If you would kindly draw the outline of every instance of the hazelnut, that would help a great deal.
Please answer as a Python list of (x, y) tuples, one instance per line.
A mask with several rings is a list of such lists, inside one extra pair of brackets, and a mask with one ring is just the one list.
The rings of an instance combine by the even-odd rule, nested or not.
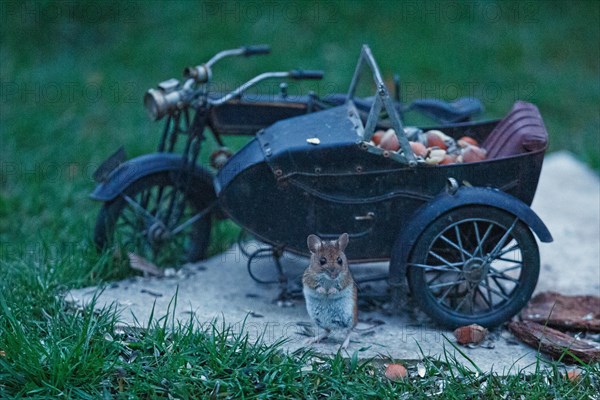
[(425, 157), (427, 154), (427, 148), (422, 144), (418, 142), (411, 142), (413, 141), (409, 142), (411, 148), (413, 152), (416, 156)]
[(447, 149), (451, 147), (455, 146), (455, 139), (438, 130), (431, 130), (426, 132), (426, 136), (428, 143), (428, 147), (432, 147), (436, 146), (443, 149)]
[(569, 370), (566, 374), (566, 378), (570, 381), (575, 383), (576, 382), (580, 381), (582, 377), (582, 370), (575, 368), (576, 369)]
[(483, 149), (476, 146), (471, 145), (467, 147), (462, 151), (462, 158), (465, 163), (483, 161), (486, 157), (486, 151)]
[(430, 149), (425, 161), (427, 164), (434, 165), (440, 164), (446, 155), (446, 151), (442, 149)]
[(445, 142), (440, 136), (435, 133), (437, 131), (430, 131), (426, 134), (427, 142), (427, 146), (430, 147), (437, 147), (441, 149), (446, 150), (448, 146), (447, 146)]
[(393, 151), (397, 151), (400, 147), (397, 136), (396, 135), (394, 130), (392, 129), (387, 130), (381, 139), (379, 146), (381, 148), (385, 150)]
[(483, 341), (487, 337), (488, 331), (487, 329), (481, 326), (476, 324), (471, 324), (473, 325), (464, 326), (457, 328), (453, 333), (458, 343), (463, 345), (470, 344), (477, 344)]
[(449, 154), (446, 154), (442, 160), (439, 164), (441, 165), (445, 165), (452, 164), (456, 163), (456, 157)]
[(388, 364), (386, 368), (385, 373), (386, 378), (387, 378), (393, 381), (397, 381), (402, 379), (406, 377), (407, 373), (407, 369), (401, 364)]
[(377, 130), (373, 135), (371, 139), (372, 141), (376, 146), (380, 144), (382, 138), (385, 132), (382, 130)]
[(477, 141), (473, 138), (468, 136), (462, 136), (457, 142), (458, 146), (462, 148), (468, 147), (470, 145), (477, 146), (479, 145)]

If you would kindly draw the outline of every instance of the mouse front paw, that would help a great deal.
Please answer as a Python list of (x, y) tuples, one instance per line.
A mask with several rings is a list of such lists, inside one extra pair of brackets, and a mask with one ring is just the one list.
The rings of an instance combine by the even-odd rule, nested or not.
[(333, 287), (328, 290), (328, 294), (332, 295), (338, 293), (338, 289), (334, 287)]
[(327, 293), (327, 291), (324, 287), (320, 286), (316, 289), (316, 293), (323, 294)]

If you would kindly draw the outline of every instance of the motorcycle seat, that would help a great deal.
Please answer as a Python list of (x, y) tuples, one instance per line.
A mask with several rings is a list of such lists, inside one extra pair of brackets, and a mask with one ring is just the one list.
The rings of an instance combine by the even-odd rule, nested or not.
[(468, 121), (473, 116), (484, 111), (481, 103), (478, 99), (471, 97), (461, 97), (454, 101), (450, 102), (437, 99), (433, 99), (429, 98), (416, 100), (409, 104), (406, 110), (414, 110), (431, 117), (443, 123), (455, 123)]
[[(453, 123), (464, 122), (483, 111), (483, 107), (481, 103), (478, 99), (470, 97), (463, 97), (451, 102), (438, 99), (418, 99), (407, 105), (396, 102), (393, 103), (400, 114), (410, 111), (416, 111), (444, 124)], [(353, 101), (359, 111), (368, 113), (373, 104), (373, 97), (360, 98), (356, 97)], [(348, 97), (344, 94), (331, 94), (323, 98), (324, 102), (334, 105), (342, 105)]]

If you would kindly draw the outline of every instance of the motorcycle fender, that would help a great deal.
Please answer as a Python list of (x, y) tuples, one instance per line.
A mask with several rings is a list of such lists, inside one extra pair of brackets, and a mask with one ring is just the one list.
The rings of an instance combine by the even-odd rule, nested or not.
[(499, 208), (512, 214), (530, 227), (541, 242), (552, 242), (553, 239), (548, 229), (536, 213), (526, 204), (517, 198), (497, 189), (465, 186), (460, 188), (453, 194), (444, 192), (417, 210), (402, 230), (393, 247), (390, 261), (389, 280), (390, 284), (394, 286), (403, 285), (406, 274), (408, 258), (412, 248), (424, 229), (443, 214), (453, 209), (465, 206), (480, 205)]
[[(94, 190), (90, 195), (91, 199), (105, 202), (114, 200), (119, 194), (135, 181), (145, 176), (160, 172), (169, 171), (177, 171), (184, 168), (184, 161), (180, 155), (165, 153), (153, 153), (137, 157), (121, 164), (110, 173), (104, 182), (98, 184)], [(201, 185), (209, 188), (209, 192), (212, 200), (216, 199), (213, 183), (213, 175), (207, 170), (199, 166), (195, 166), (193, 176), (193, 185), (197, 186)]]

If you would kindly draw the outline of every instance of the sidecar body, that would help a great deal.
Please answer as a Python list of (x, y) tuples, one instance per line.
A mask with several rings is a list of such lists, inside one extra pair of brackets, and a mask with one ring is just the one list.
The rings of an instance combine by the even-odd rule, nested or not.
[[(348, 249), (349, 258), (356, 261), (389, 259), (399, 234), (410, 222), (418, 209), (425, 207), (437, 209), (440, 215), (449, 208), (490, 201), (492, 206), (510, 210), (528, 224), (542, 240), (549, 239), (549, 233), (529, 208), (535, 193), (547, 143), (547, 133), (537, 107), (524, 102), (518, 102), (503, 120), (451, 124), (426, 130), (438, 130), (455, 139), (467, 136), (482, 144), (489, 155), (484, 161), (433, 166), (416, 159), (405, 136), (406, 132), (391, 102), (377, 66), (369, 48), (364, 46), (345, 104), (325, 110), (280, 121), (258, 132), (257, 136), (229, 160), (216, 177), (216, 190), (222, 209), (237, 223), (265, 242), (297, 253), (307, 253), (305, 238), (313, 232), (324, 238), (335, 238), (342, 232), (349, 233), (352, 244)], [(370, 66), (376, 92), (368, 115), (356, 107), (355, 96), (362, 70)], [(401, 147), (396, 151), (384, 151), (374, 146), (371, 140), (375, 129), (395, 127)], [(459, 188), (462, 196), (453, 196), (453, 204), (441, 206), (437, 201), (443, 193), (455, 195)], [(463, 196), (474, 188), (487, 190), (486, 194)], [(380, 116), (386, 113), (388, 118), (385, 122)]]
[[(359, 260), (389, 259), (395, 240), (417, 210), (447, 191), (449, 177), (467, 188), (477, 187), (509, 194), (515, 201), (530, 205), (534, 196), (543, 160), (545, 145), (534, 151), (473, 163), (431, 166), (423, 163), (412, 168), (391, 158), (366, 151), (349, 115), (352, 108), (346, 105), (304, 116), (284, 120), (262, 131), (246, 146), (233, 157), (217, 176), (217, 190), (221, 206), (230, 217), (261, 240), (300, 253), (306, 253), (306, 238), (311, 232), (332, 240), (342, 232), (349, 233), (353, 245), (347, 249), (349, 258)], [(465, 135), (477, 138), (482, 144), (500, 121), (490, 121), (481, 123), (469, 123), (438, 128), (457, 138)], [(505, 202), (501, 207), (518, 208)]]

